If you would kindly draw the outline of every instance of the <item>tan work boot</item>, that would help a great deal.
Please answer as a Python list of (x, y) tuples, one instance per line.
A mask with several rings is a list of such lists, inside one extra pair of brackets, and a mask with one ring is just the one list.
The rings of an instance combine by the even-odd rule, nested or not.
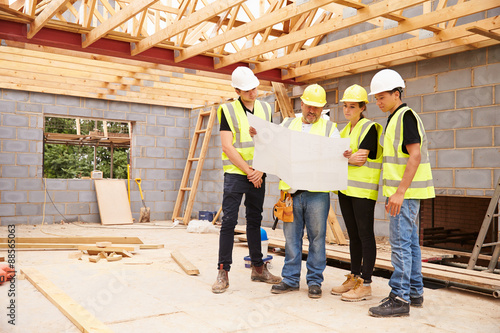
[(265, 282), (271, 284), (277, 284), (281, 282), (281, 277), (276, 276), (270, 273), (268, 269), (267, 270), (267, 266), (268, 262), (263, 265), (259, 267), (253, 266), (252, 265), (251, 279), (252, 281), (256, 281)]
[(228, 275), (228, 271), (227, 271), (223, 269), (223, 265), (221, 263), (219, 270), (218, 269), (218, 274), (216, 282), (213, 284), (212, 288), (212, 292), (215, 293), (222, 293), (226, 291), (228, 289), (229, 285)]
[(355, 286), (350, 290), (342, 294), (341, 300), (346, 301), (355, 302), (365, 300), (367, 300), (371, 298), (371, 286), (364, 286), (363, 284), (364, 280), (361, 278), (357, 278), (357, 280)]
[(353, 274), (349, 274), (345, 275), (347, 279), (346, 280), (342, 285), (336, 287), (332, 287), (331, 294), (336, 295), (341, 295), (346, 292), (347, 292), (353, 288), (356, 284), (357, 277)]

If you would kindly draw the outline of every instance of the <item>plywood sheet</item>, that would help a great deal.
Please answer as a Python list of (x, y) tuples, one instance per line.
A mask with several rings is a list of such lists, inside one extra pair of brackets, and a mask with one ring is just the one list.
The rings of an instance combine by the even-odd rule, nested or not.
[(132, 224), (133, 222), (125, 183), (123, 180), (103, 179), (101, 180), (95, 180), (95, 186), (101, 221), (102, 225)]

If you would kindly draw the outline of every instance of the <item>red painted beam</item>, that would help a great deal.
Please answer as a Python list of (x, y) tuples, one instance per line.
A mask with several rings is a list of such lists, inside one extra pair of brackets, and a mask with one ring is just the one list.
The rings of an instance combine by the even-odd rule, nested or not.
[[(0, 39), (16, 41), (76, 51), (99, 54), (167, 65), (219, 73), (230, 74), (238, 66), (244, 66), (248, 67), (248, 63), (238, 63), (219, 69), (215, 69), (213, 63), (213, 58), (208, 56), (200, 55), (185, 60), (181, 62), (175, 62), (174, 57), (174, 50), (160, 48), (154, 47), (135, 56), (130, 55), (130, 42), (120, 41), (102, 38), (86, 48), (82, 48), (82, 39), (81, 34), (47, 28), (43, 28), (31, 39), (27, 39), (27, 24), (0, 20)], [(281, 80), (281, 69), (274, 69), (268, 71), (256, 74), (259, 79), (292, 84), (297, 84), (294, 79), (288, 80)]]

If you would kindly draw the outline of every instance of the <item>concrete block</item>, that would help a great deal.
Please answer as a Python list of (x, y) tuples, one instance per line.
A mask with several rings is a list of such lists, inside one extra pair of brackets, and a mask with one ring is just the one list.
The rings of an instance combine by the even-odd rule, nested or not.
[[(176, 159), (175, 162), (175, 167), (176, 169), (180, 169), (184, 170), (186, 164), (186, 160), (182, 159)], [(194, 164), (194, 169), (196, 166), (196, 164)]]
[(484, 190), (472, 190), (468, 189), (466, 192), (466, 195), (469, 196), (484, 196)]
[(35, 92), (31, 92), (30, 101), (32, 103), (50, 104), (54, 104), (55, 100), (55, 96), (51, 94), (41, 93)]
[(429, 150), (428, 153), (430, 163), (431, 167), (431, 168), (435, 168), (437, 163), (436, 161), (437, 151), (435, 150)]
[(492, 147), (492, 131), (488, 128), (484, 129), (469, 129), (461, 130), (456, 132), (456, 148), (471, 147)]
[(172, 149), (167, 149), (166, 156), (168, 158), (185, 158), (184, 150), (183, 149), (179, 149), (171, 148)]
[(45, 210), (46, 217), (48, 215), (56, 215), (58, 220), (59, 218), (60, 220), (60, 213), (65, 214), (65, 204), (63, 203), (55, 203), (55, 205), (49, 204), (51, 205), (46, 205)]
[(100, 110), (98, 110), (92, 109), (92, 117), (97, 118), (104, 118), (104, 111)]
[(159, 147), (172, 148), (176, 147), (176, 140), (172, 138), (166, 137), (158, 137), (156, 138), (157, 146)]
[(29, 191), (28, 194), (28, 202), (31, 203), (42, 203), (46, 201), (50, 202), (50, 201), (49, 197), (45, 195), (45, 191), (41, 190), (43, 191)]
[(7, 114), (3, 114), (2, 117), (2, 125), (7, 126), (24, 127), (28, 127), (29, 125), (29, 116), (27, 115), (19, 115)]
[(428, 141), (428, 145), (429, 149), (448, 148), (454, 148), (454, 131), (450, 130), (446, 131), (439, 130), (441, 131), (427, 131), (426, 133)]
[(472, 167), (472, 149), (454, 149), (452, 150), (439, 150), (437, 154), (438, 158), (438, 168), (449, 168), (468, 167)]
[[(175, 147), (179, 148), (188, 149), (190, 146), (190, 140), (186, 139), (175, 139)], [(219, 141), (221, 140), (217, 138), (217, 141)], [(208, 145), (211, 146), (213, 145)]]
[(146, 156), (144, 157), (151, 158), (165, 158), (165, 150), (164, 148), (160, 148), (149, 147), (145, 148), (146, 152)]
[(386, 237), (390, 237), (389, 236), (390, 233), (389, 222), (377, 220), (375, 224), (374, 225), (374, 232), (376, 236)]
[(23, 203), (27, 202), (27, 192), (25, 191), (12, 191), (8, 192), (2, 191), (0, 194), (1, 202), (4, 203)]
[(17, 179), (16, 182), (16, 190), (23, 190), (32, 191), (43, 190), (43, 186), (42, 181), (41, 179)]
[(91, 186), (92, 180), (82, 179), (68, 179), (68, 190), (78, 190), (76, 191), (90, 190), (91, 188)]
[(456, 93), (456, 105), (457, 109), (463, 108), (483, 106), (489, 105), (493, 104), (493, 90), (491, 86), (489, 87), (473, 88), (469, 89), (459, 90)]
[(475, 189), (481, 188), (488, 189), (492, 187), (491, 170), (474, 170), (468, 169), (470, 170), (464, 170), (460, 169), (455, 171), (455, 188), (477, 188)]
[(450, 67), (450, 63), (449, 56), (443, 56), (441, 57), (424, 60), (417, 62), (417, 70), (418, 76), (423, 76), (440, 73), (449, 71)]
[(31, 178), (42, 178), (43, 176), (43, 169), (42, 165), (38, 165), (40, 166), (29, 166), (29, 172), (28, 176)]
[(166, 135), (169, 137), (181, 138), (185, 138), (188, 137), (188, 133), (187, 129), (177, 128), (167, 128), (166, 131)]
[(174, 168), (174, 161), (171, 159), (156, 159), (155, 161), (155, 165), (154, 167), (158, 169), (170, 169)]
[(165, 135), (165, 127), (155, 126), (146, 126), (146, 135), (162, 137), (166, 136)]
[(67, 204), (66, 211), (66, 213), (71, 214), (78, 214), (76, 215), (84, 214), (88, 214), (90, 213), (90, 209), (88, 204), (86, 203), (75, 203), (73, 204)]
[(434, 169), (432, 171), (434, 186), (437, 188), (450, 188), (454, 186), (453, 183), (453, 170), (438, 170)]
[(88, 98), (85, 98), (83, 102), (84, 106), (88, 108), (95, 109), (104, 110), (108, 110), (109, 108), (109, 101), (105, 100)]
[(92, 203), (91, 201), (89, 204), (90, 209), (90, 213), (93, 214), (99, 214), (99, 210), (97, 202)]
[(406, 88), (405, 90), (406, 96), (424, 95), (425, 94), (434, 93), (436, 88), (436, 76), (428, 76), (428, 77), (413, 79), (415, 80), (406, 80)]
[(162, 116), (156, 116), (156, 123), (157, 125), (170, 126), (175, 126), (176, 118), (172, 117)]
[(495, 127), (494, 131), (495, 139), (495, 146), (500, 146), (500, 127)]
[(0, 127), (0, 139), (16, 139), (16, 128), (14, 127)]
[(17, 164), (20, 165), (28, 165), (32, 166), (37, 165), (42, 165), (42, 154), (17, 154)]
[(481, 167), (490, 168), (500, 168), (500, 147), (494, 147), (496, 148), (474, 149), (474, 168), (483, 168)]
[(157, 190), (166, 191), (172, 191), (176, 190), (175, 185), (174, 187), (175, 183), (172, 181), (158, 181), (157, 184)]
[(147, 116), (146, 114), (132, 113), (127, 113), (126, 118), (126, 120), (131, 121), (146, 122), (147, 120)]
[(450, 196), (463, 196), (465, 195), (465, 191), (461, 189), (448, 189), (447, 194)]
[(500, 79), (497, 74), (500, 72), (500, 63), (496, 63), (498, 64), (493, 64), (485, 66), (474, 68), (474, 86), (479, 86), (500, 83)]
[(437, 91), (443, 91), (452, 90), (471, 87), (471, 83), (472, 79), (471, 69), (466, 69), (462, 70), (458, 70), (444, 73), (438, 75), (437, 80)]
[(494, 170), (494, 179), (493, 177), (494, 183), (495, 188), (497, 183), (498, 183), (500, 176), (500, 168), (498, 168), (498, 165)]
[(106, 111), (105, 111), (103, 113), (103, 117), (108, 119), (111, 120), (126, 120), (126, 117), (127, 113), (125, 112)]
[(453, 92), (437, 93), (423, 96), (423, 111), (426, 112), (432, 111), (449, 110), (455, 108), (455, 92), (451, 91)]
[(147, 136), (137, 135), (135, 137), (134, 135), (132, 140), (135, 141), (135, 145), (140, 147), (151, 146), (149, 147), (154, 147), (155, 145), (155, 138), (151, 136)]
[(129, 103), (117, 101), (110, 101), (109, 104), (109, 110), (129, 112), (131, 108)]
[[(77, 201), (82, 202), (87, 202), (85, 203), (92, 202), (97, 202), (96, 194), (95, 191), (79, 191), (78, 196), (79, 200)], [(132, 180), (131, 181), (132, 183)]]
[(15, 188), (15, 179), (12, 179), (0, 178), (0, 191), (13, 191)]
[(146, 158), (136, 158), (134, 161), (134, 167), (137, 168), (154, 168), (155, 166), (155, 161), (154, 159)]
[(7, 217), (2, 217), (1, 221), (1, 225), (5, 226), (10, 225), (23, 225), (28, 224), (28, 217), (26, 216), (12, 216)]
[(151, 202), (156, 202), (158, 201), (163, 202), (165, 199), (164, 192), (162, 191), (149, 191), (145, 193), (144, 192), (145, 203), (146, 201)]
[[(404, 98), (403, 102), (407, 104), (411, 109), (420, 114), (421, 114), (422, 111), (428, 111), (426, 110), (422, 110), (422, 100), (421, 96), (417, 96), (413, 97), (404, 97)], [(376, 105), (375, 102), (374, 105), (378, 111), (377, 116), (387, 119), (387, 114), (383, 113)]]
[(130, 110), (131, 112), (144, 113), (150, 113), (151, 107), (151, 105), (138, 103), (130, 103)]
[(43, 139), (43, 131), (42, 129), (34, 128), (27, 128), (29, 129), (21, 128), (17, 128), (17, 139), (22, 140), (37, 140), (42, 141)]
[(12, 153), (0, 153), (0, 164), (3, 165), (13, 165), (15, 164), (15, 160), (16, 154)]
[(436, 114), (434, 113), (427, 113), (425, 114), (419, 114), (420, 117), (424, 125), (425, 130), (435, 130), (436, 128)]
[(189, 126), (189, 120), (186, 118), (176, 118), (176, 125), (177, 127), (181, 127), (188, 128)]
[(0, 215), (2, 218), (6, 216), (15, 216), (16, 214), (15, 209), (16, 205), (14, 204), (0, 204)]
[(190, 109), (186, 109), (175, 107), (167, 107), (166, 110), (166, 114), (170, 115), (168, 116), (185, 117), (189, 117), (190, 111)]
[(74, 202), (78, 202), (78, 192), (76, 191), (56, 191), (51, 193), (52, 198), (54, 202), (65, 203)]
[(167, 177), (166, 178), (166, 179), (171, 180), (181, 180), (181, 179), (183, 175), (183, 170), (166, 170)]
[(3, 99), (5, 100), (9, 100), (21, 102), (27, 102), (29, 99), (29, 92), (25, 91), (17, 90), (3, 89)]
[(151, 105), (151, 113), (157, 115), (164, 115), (168, 114), (166, 112), (167, 108), (165, 106), (155, 105)]
[(16, 204), (16, 215), (22, 216), (31, 215), (42, 215), (42, 204), (26, 204), (22, 203), (24, 204)]
[(471, 110), (457, 110), (438, 112), (437, 115), (437, 129), (443, 130), (444, 129), (467, 128), (471, 128)]
[[(153, 169), (146, 169), (146, 178), (149, 179), (159, 180), (160, 178), (161, 180), (165, 179), (166, 174), (165, 170)], [(142, 183), (141, 186), (142, 188)]]
[(156, 126), (156, 116), (152, 115), (147, 115), (146, 122), (149, 125)]
[(487, 60), (488, 64), (491, 64), (500, 62), (500, 47), (499, 45), (495, 45), (487, 48), (488, 58)]
[(2, 113), (4, 114), (9, 113), (15, 113), (16, 111), (16, 102), (12, 101), (10, 101), (0, 100), (0, 108), (2, 109)]
[(49, 191), (58, 190), (64, 190), (64, 191), (68, 189), (67, 186), (67, 180), (63, 179), (46, 179), (46, 187)]
[[(467, 68), (479, 66), (486, 64), (486, 50), (484, 49), (471, 50), (473, 51), (462, 52), (450, 55), (450, 66), (451, 70)], [(459, 23), (457, 19), (457, 26), (465, 23)], [(484, 18), (484, 16), (478, 19), (480, 20)]]
[(56, 104), (59, 105), (69, 106), (76, 107), (81, 107), (83, 103), (84, 104), (80, 97), (71, 96), (61, 95), (57, 95)]
[(43, 109), (44, 114), (64, 115), (68, 115), (69, 111), (69, 108), (66, 106), (46, 105), (45, 106), (44, 104)]
[(472, 114), (473, 122), (473, 127), (487, 126), (491, 126), (500, 125), (500, 111), (497, 105), (490, 107), (477, 108), (473, 110), (473, 116)]
[(28, 178), (29, 174), (29, 172), (28, 167), (24, 166), (4, 166), (6, 165), (2, 166), (2, 178)]
[(92, 109), (87, 108), (83, 108), (69, 107), (68, 110), (68, 114), (69, 116), (80, 117), (92, 117)]
[[(28, 216), (28, 224), (31, 225), (37, 225), (42, 224), (42, 221), (45, 224), (54, 224), (55, 220), (55, 217), (53, 216)], [(60, 215), (56, 216), (60, 218)]]

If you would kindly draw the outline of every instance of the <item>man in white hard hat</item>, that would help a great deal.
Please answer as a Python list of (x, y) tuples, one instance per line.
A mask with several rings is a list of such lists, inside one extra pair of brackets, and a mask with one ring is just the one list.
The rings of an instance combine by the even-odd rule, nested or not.
[(405, 84), (401, 76), (395, 70), (385, 69), (375, 74), (371, 82), (370, 95), (374, 95), (378, 107), (384, 112), (390, 112), (385, 131), (383, 157), (383, 194), (387, 197), (386, 206), (386, 212), (390, 214), (390, 230), (391, 260), (394, 270), (389, 282), (391, 289), (390, 295), (381, 301), (380, 306), (369, 308), (369, 314), (376, 317), (386, 317), (409, 316), (410, 306), (423, 307), (423, 279), (421, 271), (421, 254), (419, 240), (418, 213), (420, 206), (420, 200), (435, 197), (431, 168), (428, 155), (428, 144), (424, 126), (418, 114), (402, 102), (402, 93)]
[(251, 168), (254, 154), (254, 144), (249, 132), (250, 127), (247, 117), (248, 112), (268, 121), (272, 121), (271, 106), (266, 102), (257, 101), (259, 80), (248, 67), (237, 67), (232, 74), (232, 85), (240, 99), (221, 105), (218, 109), (217, 114), (220, 125), (220, 133), (222, 148), (222, 161), (224, 173), (224, 185), (222, 207), (223, 215), (219, 243), (218, 274), (216, 281), (212, 287), (213, 293), (223, 293), (229, 286), (228, 273), (232, 263), (232, 254), (234, 239), (234, 229), (238, 221), (239, 209), (243, 195), (245, 195), (245, 201), (247, 225), (246, 229), (252, 269), (251, 280), (275, 284), (280, 282), (281, 278), (273, 275), (268, 271), (267, 266), (263, 261), (263, 254), (261, 250), (261, 231), (260, 231), (265, 193), (265, 173)]
[[(279, 181), (279, 188), (292, 194), (293, 202), (293, 222), (284, 222), (283, 229), (286, 241), (285, 250), (285, 260), (282, 272), (283, 281), (272, 286), (271, 293), (280, 294), (292, 291), (299, 290), (299, 286), (302, 261), (302, 248), (304, 231), (306, 227), (309, 243), (309, 250), (306, 264), (307, 270), (306, 279), (308, 286), (308, 297), (313, 298), (319, 298), (322, 294), (321, 286), (324, 279), (323, 272), (326, 266), (326, 252), (325, 248), (326, 224), (330, 206), (330, 197), (329, 192), (312, 192), (305, 188), (293, 189), (283, 181)], [(321, 116), (326, 100), (326, 91), (319, 85), (315, 84), (307, 87), (301, 97), (301, 103), (302, 117), (290, 118), (285, 118), (281, 125), (292, 130), (335, 138), (340, 138), (340, 134), (335, 123), (325, 119)]]

